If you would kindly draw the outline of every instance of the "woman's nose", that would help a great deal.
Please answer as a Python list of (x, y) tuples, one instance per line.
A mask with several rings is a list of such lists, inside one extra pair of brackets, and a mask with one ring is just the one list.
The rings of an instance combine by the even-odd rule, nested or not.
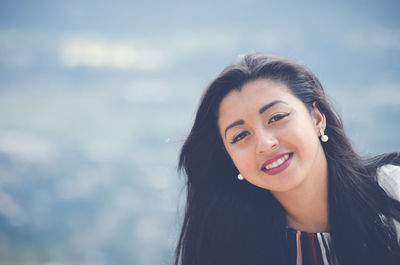
[(257, 138), (257, 142), (256, 153), (263, 153), (270, 152), (277, 149), (279, 146), (279, 142), (277, 138), (274, 134), (265, 132), (260, 132), (262, 133), (258, 133)]

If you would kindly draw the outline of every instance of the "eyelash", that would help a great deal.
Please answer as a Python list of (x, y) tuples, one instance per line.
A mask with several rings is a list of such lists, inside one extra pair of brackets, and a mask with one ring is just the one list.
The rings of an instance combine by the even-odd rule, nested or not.
[[(276, 122), (283, 119), (291, 114), (290, 112), (288, 113), (278, 113), (274, 115), (268, 120), (268, 124), (270, 124), (272, 122)], [(231, 144), (233, 144), (245, 138), (249, 133), (248, 131), (244, 131), (235, 136), (231, 142)]]
[(274, 115), (268, 120), (268, 124), (270, 124), (272, 122), (276, 122), (290, 115), (292, 113), (288, 112), (290, 113), (278, 113)]
[(241, 132), (237, 135), (235, 136), (231, 142), (231, 144), (233, 144), (241, 140), (246, 137), (249, 133), (250, 132), (244, 131), (242, 132)]

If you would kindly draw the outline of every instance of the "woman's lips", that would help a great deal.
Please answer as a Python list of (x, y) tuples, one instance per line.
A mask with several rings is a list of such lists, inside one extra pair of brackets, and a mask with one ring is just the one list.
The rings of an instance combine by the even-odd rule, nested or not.
[(284, 170), (289, 166), (291, 162), (293, 157), (293, 152), (288, 152), (290, 153), (286, 153), (280, 154), (271, 159), (270, 159), (263, 163), (261, 170), (267, 174), (272, 175), (278, 174)]

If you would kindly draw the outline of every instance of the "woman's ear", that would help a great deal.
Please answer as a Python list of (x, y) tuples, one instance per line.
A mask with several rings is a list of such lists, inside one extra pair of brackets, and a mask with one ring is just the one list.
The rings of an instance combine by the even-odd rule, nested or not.
[(314, 101), (312, 105), (313, 105), (312, 117), (314, 122), (315, 122), (315, 125), (318, 132), (318, 134), (320, 129), (321, 129), (325, 130), (326, 126), (326, 120), (325, 116), (320, 110), (318, 106), (316, 101)]

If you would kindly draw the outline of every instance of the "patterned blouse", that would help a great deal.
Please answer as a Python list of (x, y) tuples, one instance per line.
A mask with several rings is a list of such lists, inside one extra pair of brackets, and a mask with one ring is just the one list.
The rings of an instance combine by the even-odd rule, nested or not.
[[(288, 249), (289, 257), (293, 259), (289, 264), (303, 265), (301, 264), (314, 265), (332, 265), (337, 264), (336, 257), (331, 253), (330, 249), (331, 241), (329, 232), (314, 233), (310, 233), (292, 229), (288, 227), (287, 230)], [(400, 201), (400, 166), (386, 165), (378, 168), (377, 175), (378, 183), (386, 192), (389, 196)], [(400, 245), (400, 223), (394, 220), (394, 223), (397, 234), (397, 239)]]

